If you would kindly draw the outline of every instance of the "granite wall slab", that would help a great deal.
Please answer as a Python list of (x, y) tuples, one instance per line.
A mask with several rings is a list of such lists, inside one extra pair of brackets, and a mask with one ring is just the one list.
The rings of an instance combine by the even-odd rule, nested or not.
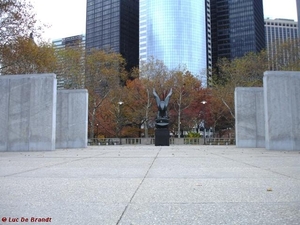
[(56, 148), (83, 148), (87, 147), (88, 111), (88, 94), (87, 90), (83, 89), (77, 90), (58, 90), (57, 95), (57, 104), (56, 127)]
[(57, 83), (55, 74), (33, 74), (31, 75), (18, 75), (0, 76), (0, 151), (27, 151), (50, 150), (55, 150), (56, 102), (56, 87)]
[(236, 140), (236, 147), (251, 147), (258, 148), (265, 147), (265, 131), (264, 108), (264, 103), (263, 88), (257, 87), (237, 87), (235, 90), (235, 118)]
[(266, 148), (270, 150), (300, 150), (300, 72), (286, 71), (266, 71), (264, 74), (264, 92), (265, 112), (266, 144)]

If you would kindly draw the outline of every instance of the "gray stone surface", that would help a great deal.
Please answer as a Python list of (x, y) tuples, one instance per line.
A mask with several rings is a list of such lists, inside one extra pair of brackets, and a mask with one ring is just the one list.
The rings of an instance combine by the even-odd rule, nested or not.
[(258, 147), (260, 148), (265, 147), (265, 131), (264, 108), (264, 95), (263, 88), (255, 87), (248, 88), (242, 87), (237, 87), (235, 90), (235, 118), (236, 140), (236, 147)]
[[(182, 203), (162, 204), (138, 204), (130, 205), (120, 224), (124, 224), (128, 225), (133, 224), (154, 225), (161, 224), (168, 225), (166, 224), (179, 225), (186, 224), (209, 225), (222, 224), (239, 225), (243, 224), (259, 225), (290, 224), (295, 225), (299, 224), (295, 217), (289, 215), (295, 215), (299, 212), (300, 208), (299, 204), (295, 203), (287, 204), (281, 203), (274, 205), (266, 203), (242, 203), (244, 202), (236, 203), (217, 203), (211, 202), (206, 204), (201, 203), (191, 204)], [(140, 220), (143, 223), (139, 223)]]
[(268, 71), (264, 73), (264, 94), (265, 108), (266, 148), (270, 150), (300, 150), (300, 86), (300, 72), (272, 71)]
[(88, 116), (88, 94), (87, 90), (83, 89), (77, 90), (57, 90), (57, 103), (56, 126), (56, 148), (83, 148), (87, 146), (87, 142)]
[(55, 225), (68, 224), (117, 224), (129, 225), (134, 224), (245, 224), (269, 225), (299, 224), (300, 218), (300, 179), (299, 175), (300, 167), (300, 151), (273, 151), (260, 148), (237, 148), (233, 146), (171, 146), (162, 147), (148, 146), (96, 146), (80, 149), (61, 149), (53, 151), (29, 152), (0, 152), (0, 222), (3, 217), (9, 218), (34, 217), (51, 218), (51, 224)]
[(18, 151), (51, 150), (55, 150), (55, 131), (56, 109), (56, 74), (34, 74), (32, 75), (20, 75), (0, 76), (0, 151)]

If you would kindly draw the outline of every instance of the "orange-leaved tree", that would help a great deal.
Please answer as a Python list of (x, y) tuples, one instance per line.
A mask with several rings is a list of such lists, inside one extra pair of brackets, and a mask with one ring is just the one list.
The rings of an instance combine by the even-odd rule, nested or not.
[(89, 119), (90, 131), (89, 135), (92, 139), (94, 136), (95, 124), (97, 113), (101, 113), (103, 103), (106, 98), (113, 98), (110, 95), (113, 89), (114, 89), (120, 85), (120, 81), (126, 72), (125, 69), (125, 61), (123, 57), (119, 54), (112, 52), (105, 52), (107, 51), (93, 49), (89, 51), (86, 55), (85, 60), (85, 67), (86, 71), (85, 78), (85, 86), (88, 90), (89, 94)]
[(55, 71), (57, 61), (54, 52), (54, 48), (49, 44), (45, 42), (42, 42), (38, 44), (35, 43), (34, 40), (28, 37), (18, 37), (10, 43), (2, 46), (1, 51), (1, 73), (6, 75), (17, 74), (45, 73), (51, 73)]
[(201, 81), (194, 76), (187, 70), (175, 70), (171, 72), (171, 77), (168, 82), (168, 86), (172, 89), (173, 93), (170, 102), (171, 102), (170, 107), (173, 112), (173, 118), (175, 115), (177, 122), (177, 132), (174, 131), (180, 139), (181, 130), (181, 126), (188, 124), (184, 123), (189, 120), (188, 115), (184, 113), (191, 105), (198, 91), (201, 87)]
[(149, 126), (153, 128), (153, 123), (151, 123), (151, 117), (154, 117), (154, 107), (152, 93), (152, 82), (146, 79), (142, 78), (137, 78), (132, 81), (128, 80), (124, 91), (126, 98), (124, 105), (125, 110), (126, 108), (128, 124), (130, 124), (132, 130), (138, 131), (139, 136), (141, 136), (142, 128), (144, 128), (144, 137), (149, 137)]

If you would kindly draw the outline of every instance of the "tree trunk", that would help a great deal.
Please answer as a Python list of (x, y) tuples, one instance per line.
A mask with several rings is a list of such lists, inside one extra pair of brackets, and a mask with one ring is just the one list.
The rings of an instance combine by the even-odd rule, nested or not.
[(144, 130), (145, 138), (148, 138), (148, 121), (147, 119), (144, 123)]
[(90, 138), (96, 138), (94, 137), (95, 131), (94, 133), (95, 121), (96, 109), (97, 108), (93, 107), (91, 118), (91, 127), (90, 134)]
[(222, 101), (227, 108), (228, 108), (231, 115), (235, 120), (235, 116), (233, 112), (229, 106), (222, 97), (221, 99)]
[(147, 90), (147, 99), (148, 97), (147, 101), (146, 112), (144, 126), (144, 130), (145, 138), (148, 138), (148, 124), (149, 114), (150, 100), (150, 96), (148, 88)]
[(181, 119), (181, 106), (182, 98), (182, 94), (180, 91), (179, 98), (179, 102), (177, 103), (178, 105), (178, 138), (180, 138), (180, 134), (181, 134), (180, 130), (181, 126), (181, 121), (180, 123)]
[(180, 130), (181, 126), (180, 122), (181, 116), (181, 112), (179, 108), (178, 113), (178, 132), (177, 130), (178, 134), (178, 138), (180, 138), (180, 134), (181, 134)]

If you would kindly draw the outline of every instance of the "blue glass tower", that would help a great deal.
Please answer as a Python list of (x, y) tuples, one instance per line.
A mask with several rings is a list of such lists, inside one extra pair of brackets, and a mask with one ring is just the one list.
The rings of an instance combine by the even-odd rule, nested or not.
[(181, 65), (185, 67), (196, 76), (200, 76), (204, 85), (206, 85), (207, 50), (206, 46), (206, 11), (205, 0), (150, 0), (140, 0), (140, 56), (140, 60), (146, 60), (151, 57), (162, 60), (169, 69), (174, 69)]

